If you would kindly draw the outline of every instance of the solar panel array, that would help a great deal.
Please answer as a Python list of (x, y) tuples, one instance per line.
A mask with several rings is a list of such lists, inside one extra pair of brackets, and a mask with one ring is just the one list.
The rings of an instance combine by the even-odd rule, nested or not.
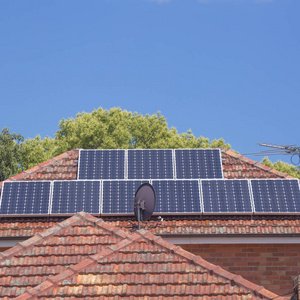
[(0, 200), (0, 215), (10, 216), (23, 215), (67, 215), (82, 211), (93, 214), (106, 215), (133, 215), (133, 204), (135, 192), (141, 184), (147, 182), (153, 185), (156, 192), (156, 207), (154, 213), (159, 214), (251, 214), (256, 213), (265, 214), (300, 213), (300, 193), (298, 180), (276, 179), (229, 180), (223, 178), (221, 154), (219, 149), (161, 149), (151, 150), (132, 149), (128, 150), (81, 150), (78, 165), (78, 180), (68, 181), (46, 181), (4, 182)]
[(127, 179), (145, 179), (149, 180), (160, 179), (188, 179), (223, 178), (221, 156), (220, 149), (148, 149), (131, 149), (127, 150), (80, 150), (79, 159), (78, 180)]
[(135, 192), (142, 183), (147, 182), (152, 184), (156, 192), (156, 207), (154, 213), (159, 214), (273, 214), (300, 213), (300, 192), (298, 180), (294, 179), (247, 180), (229, 179), (197, 179), (180, 180), (169, 179), (165, 180), (82, 180), (72, 181), (51, 181), (11, 182), (4, 182), (0, 203), (0, 215), (10, 216), (19, 215), (67, 215), (82, 211), (102, 215), (133, 215), (133, 203)]

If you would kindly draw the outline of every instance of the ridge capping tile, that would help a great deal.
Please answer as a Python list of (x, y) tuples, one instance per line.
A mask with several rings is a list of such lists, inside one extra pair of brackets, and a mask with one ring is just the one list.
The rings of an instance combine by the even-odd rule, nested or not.
[(36, 299), (36, 297), (32, 295), (27, 291), (24, 292), (24, 293), (16, 297), (15, 300), (25, 300), (32, 299)]
[(65, 280), (66, 280), (70, 277), (71, 277), (75, 274), (74, 271), (69, 268), (67, 268), (67, 269), (60, 273), (54, 276), (49, 277), (48, 279), (52, 281), (53, 283), (53, 285), (58, 285), (59, 282)]
[(16, 243), (19, 245), (23, 248), (29, 248), (30, 246), (34, 246), (35, 243), (40, 242), (44, 238), (41, 234), (37, 233), (37, 234), (30, 238), (24, 241)]
[(80, 271), (86, 268), (91, 266), (91, 265), (96, 263), (94, 259), (90, 257), (87, 258), (75, 265), (69, 266), (71, 267), (67, 268), (75, 272), (74, 273), (74, 274), (70, 276), (72, 276), (78, 274)]
[(20, 251), (21, 250), (23, 250), (23, 247), (21, 245), (17, 244), (17, 245), (1, 253), (4, 255), (2, 256), (1, 260), (5, 260), (10, 258)]
[(131, 240), (127, 238), (128, 239), (125, 239), (121, 241), (116, 244), (107, 246), (107, 248), (111, 250), (113, 252), (115, 252), (129, 245), (129, 244), (133, 243), (133, 240)]
[(114, 252), (113, 250), (107, 247), (104, 250), (90, 256), (89, 257), (90, 259), (95, 261), (97, 262), (101, 259), (107, 256), (108, 256)]
[(47, 291), (48, 289), (54, 286), (54, 283), (52, 282), (48, 279), (45, 280), (47, 281), (45, 281), (29, 290), (29, 291), (32, 295), (33, 297), (38, 296), (39, 293)]

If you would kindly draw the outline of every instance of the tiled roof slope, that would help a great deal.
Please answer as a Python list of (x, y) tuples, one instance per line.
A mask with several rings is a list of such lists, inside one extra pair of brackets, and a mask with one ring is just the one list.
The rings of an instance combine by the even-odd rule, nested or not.
[(101, 251), (107, 246), (120, 242), (126, 235), (124, 232), (113, 229), (101, 220), (84, 214), (78, 214), (44, 231), (37, 234), (29, 240), (19, 243), (14, 247), (4, 252), (0, 253), (0, 299), (11, 299), (19, 295), (29, 289), (45, 281), (48, 276), (59, 274), (72, 265), (75, 265), (89, 256)]
[[(76, 180), (79, 155), (79, 149), (75, 149), (66, 152), (49, 160), (19, 174), (7, 179), (9, 181), (46, 180)], [(224, 177), (229, 179), (252, 178), (293, 178), (287, 174), (282, 173), (272, 168), (265, 166), (258, 162), (254, 161), (227, 149), (222, 149), (222, 160)], [(1, 181), (0, 186), (3, 185)]]
[(79, 213), (71, 218), (45, 231), (1, 254), (0, 263), (0, 296), (5, 300), (15, 298), (19, 300), (40, 299), (165, 299), (230, 299), (285, 299), (265, 289), (206, 261), (200, 257), (192, 254), (144, 230), (129, 234), (85, 213)]
[(294, 178), (289, 175), (278, 171), (270, 167), (268, 167), (260, 163), (247, 158), (244, 156), (227, 149), (222, 149), (222, 157), (223, 173), (225, 178), (230, 179), (235, 179), (266, 178)]
[[(287, 236), (300, 236), (300, 220), (299, 216), (280, 216), (272, 217), (260, 216), (256, 218), (247, 216), (242, 217), (226, 216), (209, 216), (205, 217), (199, 216), (164, 216), (163, 221), (153, 218), (149, 221), (143, 224), (144, 228), (154, 234), (164, 236), (180, 235), (181, 236), (187, 235), (212, 236), (226, 235), (239, 236), (243, 235), (248, 236), (253, 235), (278, 236), (282, 235)], [(0, 238), (17, 238), (30, 237), (51, 227), (64, 218), (43, 218), (39, 219), (31, 218), (21, 218), (19, 219), (7, 219), (0, 220)], [(130, 232), (136, 229), (138, 224), (134, 217), (119, 217), (111, 218), (105, 217), (104, 220), (111, 225), (121, 229), (127, 232)]]
[[(77, 180), (77, 169), (78, 165), (79, 149), (73, 149), (75, 150), (68, 151), (47, 161), (36, 166), (28, 170), (24, 171), (19, 174), (14, 176), (7, 179), (7, 181), (15, 181), (50, 180)], [(3, 185), (1, 181), (0, 186)]]

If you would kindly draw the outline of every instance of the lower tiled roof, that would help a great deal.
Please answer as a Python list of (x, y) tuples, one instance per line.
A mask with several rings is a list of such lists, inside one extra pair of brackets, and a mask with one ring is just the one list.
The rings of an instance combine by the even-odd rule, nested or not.
[[(290, 236), (300, 235), (300, 216), (281, 216), (271, 217), (261, 216), (253, 217), (249, 216), (239, 217), (213, 216), (209, 217), (195, 216), (164, 216), (163, 219), (150, 219), (150, 221), (143, 223), (143, 228), (157, 235), (167, 236), (170, 235), (176, 235), (180, 236), (185, 235), (243, 235), (247, 236), (252, 235), (292, 235)], [(62, 218), (30, 218), (8, 219), (9, 218), (0, 220), (0, 238), (15, 238), (30, 237), (51, 227), (64, 219)], [(128, 232), (134, 231), (138, 226), (136, 219), (133, 217), (120, 217), (108, 218), (107, 216), (104, 220), (111, 225)]]
[(114, 244), (122, 240), (123, 236), (116, 231), (111, 231), (111, 226), (105, 225), (101, 219), (96, 219), (92, 217), (92, 222), (86, 217), (78, 214), (73, 217), (37, 234), (32, 238), (26, 241), (20, 243), (16, 246), (4, 252), (0, 253), (0, 295), (6, 299), (14, 298), (27, 289), (35, 286), (43, 282), (50, 275), (55, 275), (63, 272), (66, 268), (76, 264), (83, 260), (89, 255), (95, 254), (109, 245)]
[(15, 298), (19, 300), (32, 299), (197, 299), (285, 299), (267, 290), (204, 260), (154, 235), (148, 231), (142, 230), (129, 234), (108, 224), (101, 219), (96, 218), (84, 213), (80, 213), (66, 220), (1, 254), (0, 259), (0, 296), (5, 300)]

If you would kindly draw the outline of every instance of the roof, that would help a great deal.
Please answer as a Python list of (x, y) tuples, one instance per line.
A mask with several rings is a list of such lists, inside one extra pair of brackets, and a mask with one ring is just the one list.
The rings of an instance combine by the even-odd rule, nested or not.
[[(198, 216), (164, 216), (163, 222), (158, 222), (157, 219), (148, 222), (145, 228), (155, 234), (164, 236), (171, 235), (248, 235), (254, 234), (269, 235), (300, 235), (300, 220), (299, 216), (259, 216), (255, 217), (251, 216)], [(8, 181), (47, 180), (76, 180), (79, 154), (79, 148), (66, 152), (32, 168), (8, 179)], [(287, 174), (285, 174), (247, 158), (228, 149), (222, 149), (222, 161), (224, 177), (229, 179), (252, 178), (293, 178)], [(19, 218), (4, 218), (0, 219), (0, 237), (5, 238), (12, 238), (29, 237), (51, 227), (58, 222), (66, 218), (24, 217), (20, 216)], [(130, 231), (137, 228), (136, 219), (128, 217), (125, 218), (121, 217), (110, 218), (104, 218), (112, 225)]]
[[(42, 180), (77, 180), (77, 171), (79, 155), (79, 149), (73, 149), (51, 159), (19, 174), (7, 179), (7, 181), (19, 181)], [(264, 178), (294, 178), (289, 175), (278, 171), (270, 167), (268, 167), (258, 162), (254, 161), (227, 149), (222, 149), (222, 159), (223, 173), (225, 178), (232, 179)]]
[[(175, 235), (182, 236), (220, 236), (224, 235), (231, 236), (255, 236), (259, 235), (268, 236), (300, 236), (300, 220), (299, 216), (260, 216), (256, 217), (246, 216), (218, 216), (209, 216), (205, 217), (201, 216), (164, 216), (162, 220), (152, 218), (147, 222), (143, 224), (143, 227), (154, 234), (166, 237)], [(15, 238), (30, 237), (51, 227), (63, 220), (67, 217), (36, 218), (28, 217), (21, 217), (12, 219), (6, 218), (0, 219), (0, 238)], [(138, 226), (136, 219), (133, 217), (105, 217), (104, 220), (108, 223), (127, 232), (135, 230)]]
[(206, 299), (284, 299), (269, 291), (221, 268), (209, 263), (200, 257), (192, 254), (162, 239), (145, 230), (140, 230), (130, 234), (86, 213), (79, 213), (74, 216), (44, 231), (8, 250), (0, 254), (0, 296), (6, 300), (15, 298), (19, 300), (36, 299), (109, 299), (142, 299), (198, 299), (202, 297)]

